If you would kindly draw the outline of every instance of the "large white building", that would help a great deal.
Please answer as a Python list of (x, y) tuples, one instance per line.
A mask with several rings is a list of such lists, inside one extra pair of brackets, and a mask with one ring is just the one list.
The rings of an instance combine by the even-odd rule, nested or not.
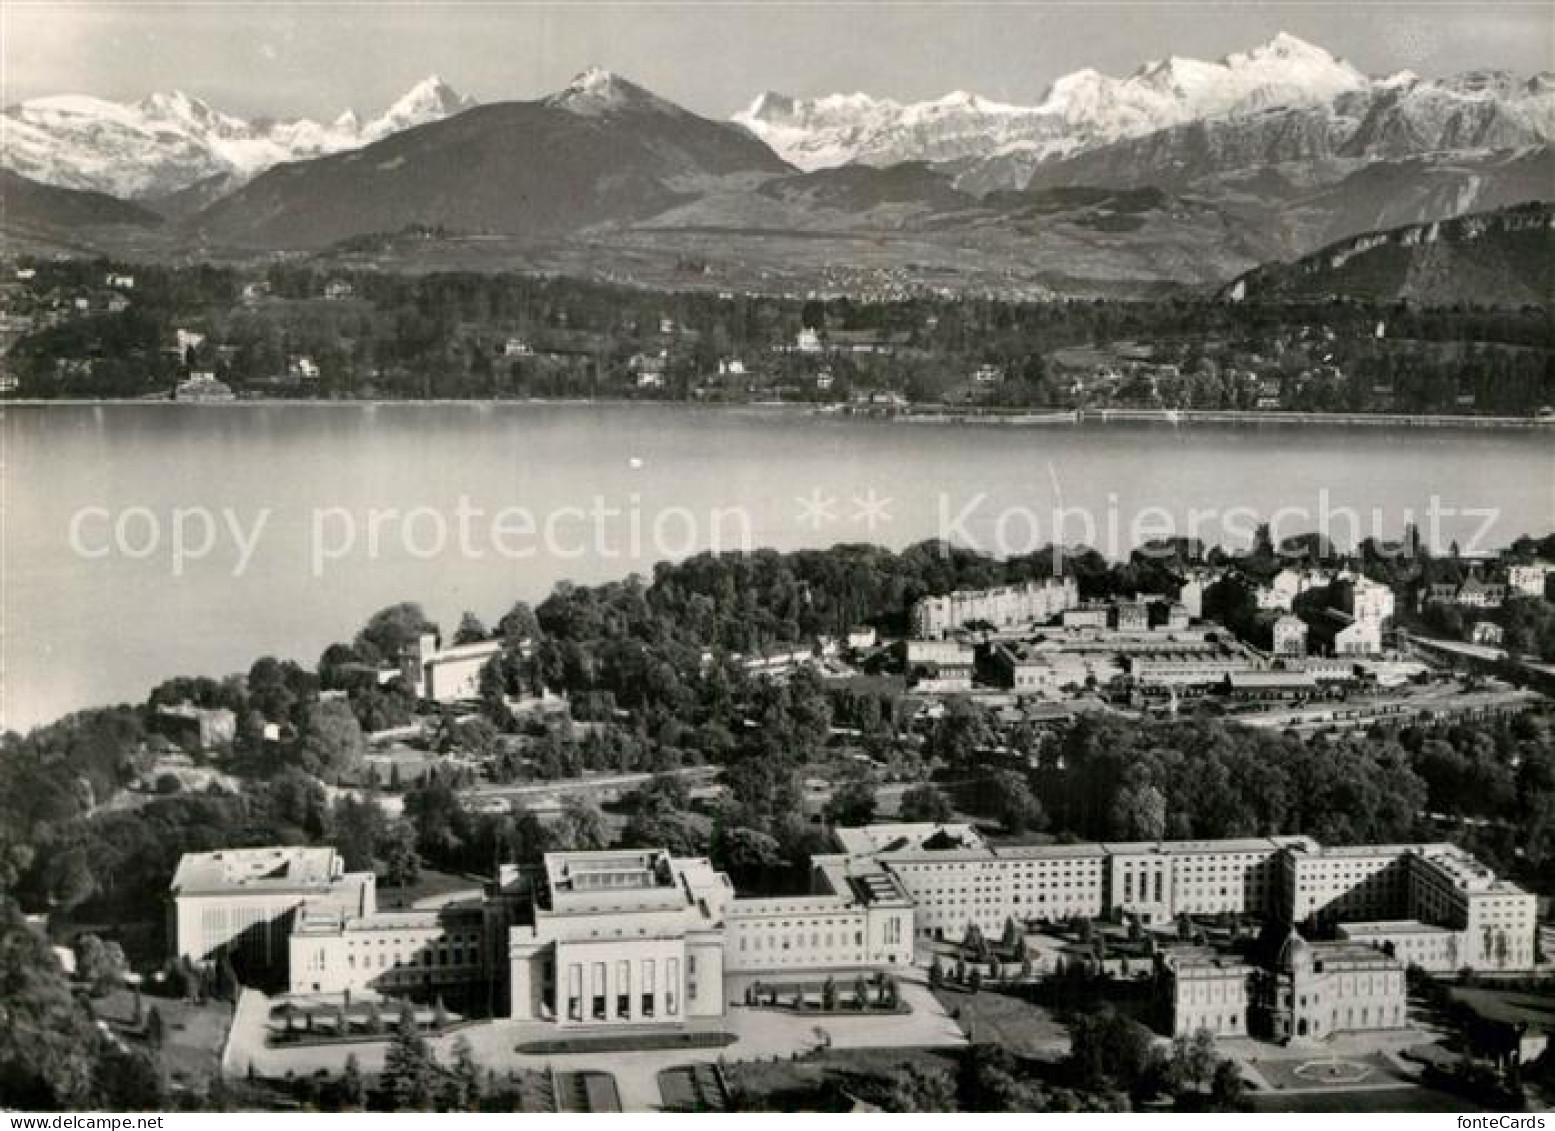
[(1371, 946), (1347, 940), (1308, 942), (1293, 929), (1287, 933), (1276, 953), (1256, 962), (1194, 948), (1169, 952), (1162, 961), (1168, 1030), (1175, 1035), (1206, 1029), (1218, 1036), (1254, 1035), (1280, 1041), (1328, 1038), (1338, 1033), (1402, 1029), (1407, 1025), (1405, 965), (1398, 959)]
[[(1166, 922), (1182, 914), (1239, 913), (1322, 927), (1350, 927), (1383, 945), (1394, 936), (1423, 935), (1438, 927), (1452, 933), (1451, 961), (1436, 968), (1527, 969), (1534, 963), (1536, 897), (1503, 879), (1455, 845), (1435, 844), (1324, 847), (1305, 836), (1196, 841), (1119, 842), (1011, 847), (990, 845), (969, 825), (897, 824), (836, 831), (846, 853), (870, 860), (896, 878), (915, 904), (915, 924), (920, 937), (958, 939), (974, 923), (986, 934), (999, 933), (1010, 918), (1020, 922), (1131, 915), (1148, 924)], [(1402, 948), (1426, 946), (1412, 936)], [(1377, 926), (1385, 921), (1396, 926), (1391, 933)]]
[(1025, 628), (1035, 624), (1045, 624), (1067, 609), (1079, 604), (1078, 588), (1073, 576), (977, 590), (961, 590), (946, 595), (925, 597), (913, 604), (910, 618), (913, 635), (920, 638), (943, 637), (971, 622), (985, 622), (997, 629)]
[(292, 846), (230, 849), (183, 855), (171, 883), (170, 939), (174, 955), (198, 962), (212, 961), (223, 953), (267, 966), (279, 965), (287, 957), (292, 928), (303, 913), (330, 913), (355, 920), (373, 915), (376, 909), (375, 877), (372, 872), (346, 873), (342, 860), (333, 848)]
[[(1246, 913), (1279, 922), (1338, 929), (1347, 947), (1433, 968), (1527, 969), (1533, 962), (1535, 899), (1450, 844), (1324, 847), (1306, 837), (1017, 846), (990, 845), (969, 824), (878, 824), (835, 831), (840, 852), (813, 857), (810, 891), (792, 896), (740, 898), (726, 876), (702, 858), (681, 859), (657, 849), (553, 853), (532, 869), (506, 867), (482, 895), (433, 910), (376, 912), (371, 875), (346, 873), (328, 848), (241, 849), (185, 856), (174, 882), (176, 952), (201, 961), (237, 949), (277, 971), (286, 962), (286, 986), (301, 996), (363, 989), (489, 1008), (494, 1014), (571, 1026), (680, 1023), (725, 1012), (728, 974), (794, 975), (909, 966), (918, 940), (961, 939), (972, 924), (992, 938), (1009, 925), (1129, 915), (1155, 925), (1188, 914)], [(1218, 1001), (1215, 988), (1195, 988), (1182, 1002), (1183, 1017)], [(1220, 964), (1198, 972), (1210, 981), (1230, 977)]]

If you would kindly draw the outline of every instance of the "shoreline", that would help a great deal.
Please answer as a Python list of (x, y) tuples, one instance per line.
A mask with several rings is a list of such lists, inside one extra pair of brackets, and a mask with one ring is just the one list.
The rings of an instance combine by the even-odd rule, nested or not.
[(179, 408), (245, 409), (269, 407), (356, 408), (468, 406), (474, 408), (561, 406), (566, 407), (595, 406), (676, 409), (781, 411), (819, 416), (925, 425), (946, 424), (1008, 427), (1038, 427), (1131, 424), (1199, 425), (1206, 424), (1493, 430), (1524, 431), (1555, 430), (1555, 415), (1530, 417), (1416, 413), (1334, 413), (1272, 410), (1150, 409), (1127, 408), (970, 410), (943, 405), (926, 405), (903, 408), (835, 403), (768, 401), (713, 402), (607, 398), (367, 398), (338, 399), (272, 398), (179, 401), (156, 398), (30, 398), (0, 400), (0, 413), (9, 408), (161, 406)]

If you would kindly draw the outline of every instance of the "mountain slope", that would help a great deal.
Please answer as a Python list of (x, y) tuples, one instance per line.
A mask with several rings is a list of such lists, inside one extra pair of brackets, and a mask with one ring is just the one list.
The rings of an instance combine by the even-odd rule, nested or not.
[(358, 234), (395, 231), (416, 224), (530, 239), (554, 238), (595, 224), (628, 222), (653, 215), (731, 178), (759, 179), (792, 171), (774, 153), (739, 128), (699, 117), (609, 73), (592, 69), (579, 76), (568, 88), (540, 102), (492, 104), (389, 137), (357, 151), (274, 168), (190, 219), (188, 230), (202, 241), (244, 248), (317, 248)]
[(161, 217), (146, 209), (104, 194), (62, 188), (36, 182), (0, 167), (0, 220), (7, 229), (75, 229), (111, 225), (126, 225), (149, 228), (161, 224)]
[(416, 85), (380, 115), (362, 124), (350, 110), (326, 125), (309, 120), (245, 119), (224, 113), (181, 92), (154, 95), (131, 105), (72, 94), (28, 100), (4, 109), (4, 166), (31, 179), (62, 187), (101, 192), (127, 199), (170, 196), (198, 183), (216, 180), (229, 189), (278, 164), (356, 148), (409, 128), (451, 116), (475, 104), (455, 92), (435, 75)]
[(1340, 297), (1384, 302), (1407, 301), (1424, 305), (1549, 306), (1555, 299), (1555, 208), (1547, 204), (1530, 204), (1438, 222), (1374, 232), (1336, 243), (1298, 261), (1261, 267), (1239, 278), (1223, 292), (1230, 301), (1268, 301)]

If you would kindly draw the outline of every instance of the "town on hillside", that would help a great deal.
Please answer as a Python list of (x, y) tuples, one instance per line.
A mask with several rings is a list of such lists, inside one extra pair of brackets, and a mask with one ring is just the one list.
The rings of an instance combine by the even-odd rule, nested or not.
[[(162, 1102), (465, 1110), (756, 1110), (793, 1105), (910, 1110), (953, 1101), (969, 1110), (1259, 1109), (1373, 1094), (1379, 1102), (1503, 1104), (1540, 1095), (1554, 982), (1547, 917), (1555, 866), (1554, 545), (1524, 538), (1494, 557), (1433, 556), (1406, 540), (1342, 554), (1309, 537), (1246, 551), (1154, 545), (1117, 564), (1079, 554), (1055, 577), (1042, 554), (1002, 561), (947, 547), (699, 557), (622, 584), (562, 588), (538, 606), (516, 605), (490, 628), (472, 613), (446, 635), (412, 603), (387, 608), (309, 667), (264, 656), (241, 676), (168, 680), (144, 704), (84, 713), (7, 742), (5, 798), (33, 798), (6, 866), (21, 909), (47, 930), (68, 986), (127, 1060), (126, 1081)], [(752, 592), (767, 594), (756, 617), (723, 618)]]

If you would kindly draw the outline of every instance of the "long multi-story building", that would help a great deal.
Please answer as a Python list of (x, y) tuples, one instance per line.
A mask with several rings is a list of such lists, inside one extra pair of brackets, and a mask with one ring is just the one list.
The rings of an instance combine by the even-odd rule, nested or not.
[(943, 637), (969, 623), (985, 622), (997, 629), (1025, 628), (1035, 624), (1045, 624), (1066, 610), (1079, 604), (1078, 588), (1073, 576), (977, 590), (962, 590), (945, 595), (924, 597), (913, 605), (910, 618), (913, 635), (922, 638)]
[(1345, 925), (1391, 950), (1423, 949), (1440, 928), (1453, 937), (1435, 968), (1528, 968), (1534, 961), (1536, 897), (1496, 875), (1463, 850), (1447, 843), (1325, 847), (1305, 836), (1212, 840), (1017, 846), (990, 845), (969, 825), (894, 824), (836, 831), (846, 853), (871, 860), (897, 878), (914, 903), (916, 930), (925, 939), (957, 939), (973, 924), (985, 933), (999, 933), (1010, 918), (1020, 922), (1129, 915), (1149, 925), (1187, 914), (1248, 914), (1327, 930)]
[[(653, 849), (552, 853), (533, 869), (505, 866), (484, 892), (434, 910), (377, 912), (371, 874), (345, 872), (333, 850), (322, 848), (241, 849), (185, 856), (174, 883), (176, 952), (200, 961), (237, 950), (271, 966), (295, 995), (334, 994), (360, 989), (488, 1007), (491, 1013), (570, 1026), (680, 1023), (724, 1012), (728, 974), (795, 975), (909, 966), (918, 941), (961, 939), (972, 925), (990, 937), (1017, 926), (1085, 917), (1133, 917), (1149, 925), (1188, 915), (1241, 914), (1338, 933), (1343, 946), (1311, 972), (1348, 970), (1368, 954), (1437, 968), (1527, 968), (1533, 963), (1535, 900), (1452, 845), (1432, 844), (1324, 848), (1306, 836), (1009, 846), (990, 844), (969, 824), (898, 823), (836, 830), (839, 852), (813, 857), (809, 892), (744, 899), (710, 862)], [(1222, 963), (1205, 965), (1179, 1004), (1181, 1017), (1209, 1016), (1207, 1006), (1261, 1008), (1253, 982), (1233, 1001), (1208, 983), (1233, 976)], [(1306, 1031), (1314, 1034), (1357, 1025), (1314, 1014)], [(1351, 988), (1358, 1001), (1377, 985), (1369, 981)], [(1300, 1020), (1290, 1013), (1288, 1032), (1299, 1035)], [(1369, 1004), (1360, 1027), (1376, 1021)]]

